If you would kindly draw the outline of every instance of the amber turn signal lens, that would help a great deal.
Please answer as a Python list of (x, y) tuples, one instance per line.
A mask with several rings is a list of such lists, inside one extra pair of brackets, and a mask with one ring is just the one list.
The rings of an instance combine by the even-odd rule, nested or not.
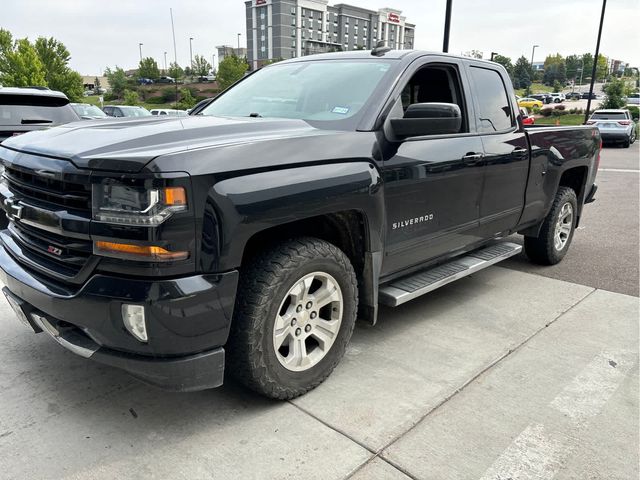
[(168, 206), (187, 206), (186, 193), (184, 187), (164, 187), (165, 203)]
[(102, 241), (96, 241), (94, 245), (97, 254), (102, 253), (116, 255), (118, 254), (132, 256), (137, 256), (142, 259), (162, 261), (182, 260), (188, 258), (188, 252), (181, 251), (177, 252), (171, 252), (162, 247), (154, 246), (143, 246)]

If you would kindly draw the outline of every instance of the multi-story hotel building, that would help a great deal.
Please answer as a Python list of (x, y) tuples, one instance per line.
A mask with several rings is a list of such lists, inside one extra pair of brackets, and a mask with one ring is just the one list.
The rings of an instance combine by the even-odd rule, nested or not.
[(344, 4), (329, 5), (327, 0), (250, 0), (245, 2), (246, 10), (247, 52), (249, 64), (254, 70), (270, 60), (287, 59), (317, 53), (373, 48), (381, 39), (392, 49), (414, 49), (415, 25), (408, 23), (400, 10), (389, 8), (380, 9), (376, 11)]

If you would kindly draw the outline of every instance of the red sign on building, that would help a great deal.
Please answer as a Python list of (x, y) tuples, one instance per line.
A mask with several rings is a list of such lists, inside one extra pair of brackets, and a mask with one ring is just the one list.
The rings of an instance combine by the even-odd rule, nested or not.
[(255, 5), (257, 6), (261, 5), (265, 5), (267, 2), (267, 0), (255, 0)]
[(389, 13), (388, 16), (388, 21), (392, 23), (400, 23), (400, 18), (398, 14), (394, 13)]

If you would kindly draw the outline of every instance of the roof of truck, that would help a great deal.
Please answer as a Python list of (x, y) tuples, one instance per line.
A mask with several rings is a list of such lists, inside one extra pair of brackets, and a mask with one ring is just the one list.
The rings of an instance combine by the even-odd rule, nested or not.
[(0, 95), (4, 94), (19, 95), (27, 95), (43, 97), (50, 97), (67, 98), (65, 94), (59, 91), (33, 87), (25, 87), (21, 88), (17, 87), (4, 87), (0, 86)]

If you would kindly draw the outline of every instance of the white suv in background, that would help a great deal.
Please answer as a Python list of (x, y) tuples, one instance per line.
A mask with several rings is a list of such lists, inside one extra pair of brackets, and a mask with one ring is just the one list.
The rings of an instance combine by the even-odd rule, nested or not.
[(622, 143), (626, 149), (636, 140), (636, 126), (632, 118), (630, 111), (626, 109), (608, 109), (606, 110), (596, 110), (591, 116), (587, 122), (588, 125), (595, 125), (599, 130), (603, 142), (609, 142)]
[(550, 93), (553, 103), (560, 103), (567, 99), (566, 98), (564, 93)]

